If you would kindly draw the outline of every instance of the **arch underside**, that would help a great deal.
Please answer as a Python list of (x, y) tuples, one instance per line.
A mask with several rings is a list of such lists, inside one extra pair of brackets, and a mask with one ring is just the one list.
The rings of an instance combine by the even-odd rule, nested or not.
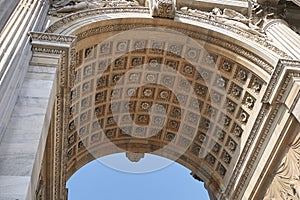
[[(76, 65), (67, 69), (69, 78), (66, 107), (69, 116), (64, 119), (65, 126), (66, 180), (81, 167), (94, 159), (107, 155), (121, 152), (150, 153), (171, 159), (188, 168), (201, 179), (216, 197), (220, 197), (232, 180), (232, 176), (245, 146), (249, 147), (250, 142), (249, 137), (260, 111), (262, 98), (265, 91), (273, 69), (275, 53), (265, 49), (261, 56), (248, 41), (234, 40), (232, 35), (226, 35), (208, 28), (189, 25), (183, 23), (160, 19), (114, 19), (91, 23), (87, 26), (82, 26), (69, 33), (78, 37), (74, 47), (76, 58)], [(166, 32), (176, 31), (177, 36), (173, 38), (159, 37), (159, 33), (164, 36)], [(151, 27), (155, 29), (151, 35), (138, 34), (144, 27), (148, 32)], [(121, 34), (134, 30), (137, 35)]]
[[(67, 168), (68, 178), (77, 170), (91, 160), (102, 156), (120, 152), (151, 153), (175, 160), (187, 167), (204, 181), (209, 188), (218, 196), (226, 187), (231, 177), (233, 170), (251, 130), (259, 111), (261, 98), (266, 85), (265, 79), (269, 76), (268, 70), (232, 51), (204, 40), (188, 37), (198, 43), (200, 47), (196, 47), (186, 41), (181, 41), (176, 38), (171, 39), (145, 36), (117, 35), (123, 33), (117, 28), (123, 26), (119, 21), (116, 30), (105, 31), (107, 27), (117, 22), (113, 20), (107, 22), (101, 33), (91, 31), (88, 35), (85, 27), (74, 32), (79, 37), (76, 46), (76, 53), (77, 61), (73, 83), (70, 93), (71, 99), (68, 133)], [(196, 98), (191, 98), (183, 92), (174, 92), (174, 88), (184, 91), (189, 90), (190, 86), (194, 92)], [(160, 31), (163, 36), (165, 31), (179, 30), (184, 24), (174, 23), (175, 26)], [(130, 24), (124, 22), (122, 31), (130, 30), (138, 22)], [(152, 105), (157, 105), (157, 111), (150, 120), (149, 113)], [(97, 24), (89, 26), (88, 30), (101, 29)], [(179, 74), (171, 73), (163, 69), (168, 67), (173, 69)], [(182, 76), (187, 82), (181, 82), (178, 75)], [(136, 27), (150, 26), (143, 23)], [(167, 113), (158, 113), (164, 109)], [(122, 86), (117, 89), (116, 84)], [(199, 33), (204, 32), (202, 27)]]

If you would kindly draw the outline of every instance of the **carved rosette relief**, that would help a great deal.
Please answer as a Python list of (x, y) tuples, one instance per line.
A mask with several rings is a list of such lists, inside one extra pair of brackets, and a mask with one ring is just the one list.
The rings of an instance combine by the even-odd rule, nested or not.
[(277, 170), (274, 178), (270, 185), (264, 198), (264, 200), (279, 199), (297, 200), (300, 199), (300, 167), (299, 163), (300, 159), (300, 134), (296, 139), (291, 145), (287, 152), (287, 153), (281, 162)]

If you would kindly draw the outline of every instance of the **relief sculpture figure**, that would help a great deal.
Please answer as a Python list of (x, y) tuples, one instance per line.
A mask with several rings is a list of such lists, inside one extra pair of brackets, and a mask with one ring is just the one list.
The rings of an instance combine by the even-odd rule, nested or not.
[(251, 20), (245, 17), (245, 16), (238, 12), (231, 9), (224, 9), (223, 12), (218, 8), (214, 8), (211, 13), (211, 18), (212, 18), (216, 21), (230, 26), (234, 26), (241, 29), (246, 31), (250, 33), (258, 35), (262, 37), (266, 37), (265, 36), (264, 34), (260, 32), (260, 28), (256, 25), (251, 23)]
[(150, 11), (152, 16), (154, 17), (169, 18), (174, 19), (176, 10), (176, 6), (175, 0), (147, 0), (145, 5), (148, 6), (149, 6)]
[(139, 6), (139, 3), (135, 0), (117, 0), (113, 1), (95, 0), (59, 0), (53, 2), (52, 7), (49, 11), (50, 16), (51, 15), (60, 17), (66, 14), (70, 13), (89, 9), (93, 9), (107, 7), (124, 7), (129, 6), (127, 7), (134, 6)]

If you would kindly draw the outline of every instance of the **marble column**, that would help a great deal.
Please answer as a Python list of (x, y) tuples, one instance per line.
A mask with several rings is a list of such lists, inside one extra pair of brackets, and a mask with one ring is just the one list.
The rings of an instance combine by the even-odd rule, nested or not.
[(60, 66), (62, 58), (62, 51), (68, 55), (68, 50), (76, 37), (68, 36), (63, 36), (52, 34), (47, 34), (35, 32), (31, 32), (32, 57), (29, 63), (24, 63), (24, 65), (30, 65), (26, 69), (24, 80), (20, 87), (20, 92), (17, 97), (18, 97), (4, 134), (0, 143), (0, 200), (30, 200), (35, 199), (35, 192), (38, 184), (39, 176), (51, 118), (56, 97), (57, 81), (56, 83), (57, 71)]
[(47, 11), (49, 7), (46, 0), (39, 0), (25, 1), (27, 0), (15, 1), (19, 2), (14, 11), (11, 10), (13, 5), (7, 3), (7, 0), (1, 1), (0, 6), (9, 6), (5, 9), (9, 9), (10, 17), (9, 19), (3, 17), (1, 11), (6, 8), (0, 8), (0, 22), (6, 23), (2, 27), (0, 37), (0, 95), (0, 143), (2, 139), (10, 118), (20, 90), (20, 86), (23, 82), (31, 55), (29, 38), (28, 33), (30, 31), (42, 31), (47, 15)]
[(271, 20), (267, 23), (266, 24), (263, 29), (267, 35), (277, 47), (281, 49), (290, 55), (293, 59), (298, 60), (300, 60), (300, 35), (299, 35), (291, 29), (285, 21), (281, 19), (274, 19), (272, 20)]
[(20, 0), (13, 0), (15, 1), (9, 0), (1, 0), (0, 3), (0, 30), (1, 32), (3, 28), (10, 17), (12, 13), (18, 4)]

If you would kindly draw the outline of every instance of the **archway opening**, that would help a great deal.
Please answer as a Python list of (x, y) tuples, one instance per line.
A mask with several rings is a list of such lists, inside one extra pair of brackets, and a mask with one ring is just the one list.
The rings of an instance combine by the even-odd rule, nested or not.
[[(97, 158), (116, 153), (125, 152), (135, 154), (145, 154), (150, 153), (174, 160), (192, 171), (195, 177), (203, 180), (213, 195), (219, 198), (225, 190), (230, 181), (237, 160), (241, 152), (240, 147), (244, 145), (249, 134), (248, 126), (252, 127), (259, 107), (253, 106), (259, 104), (265, 84), (261, 76), (256, 75), (256, 64), (242, 59), (239, 55), (200, 37), (193, 39), (197, 32), (187, 34), (180, 23), (168, 28), (154, 27), (152, 23), (142, 25), (133, 30), (120, 31), (112, 20), (106, 22), (112, 27), (101, 32), (87, 30), (98, 30), (98, 23), (78, 30), (74, 33), (78, 38), (76, 45), (72, 51), (72, 60), (69, 72), (69, 87), (66, 91), (65, 97), (68, 102), (64, 107), (69, 118), (61, 118), (67, 133), (63, 139), (63, 143), (66, 147), (63, 157), (66, 162), (65, 176), (62, 185), (65, 190), (64, 180), (69, 178), (83, 166)], [(130, 27), (134, 28), (137, 22)], [(61, 174), (55, 173), (58, 178)], [(66, 194), (64, 189), (61, 193)]]
[(85, 199), (89, 200), (98, 199), (108, 199), (112, 200), (123, 199), (129, 199), (133, 200), (138, 199), (148, 200), (157, 199), (167, 199), (180, 200), (184, 199), (189, 200), (209, 200), (209, 196), (204, 186), (204, 183), (195, 179), (190, 175), (190, 171), (183, 166), (175, 162), (163, 168), (147, 173), (128, 173), (113, 169), (113, 168), (107, 164), (117, 163), (140, 170), (145, 169), (145, 165), (153, 165), (150, 167), (160, 166), (161, 163), (169, 163), (170, 160), (155, 155), (147, 154), (138, 162), (132, 162), (127, 159), (124, 152), (103, 157), (87, 164), (81, 168), (74, 174), (70, 178), (67, 183), (67, 187), (69, 191), (68, 198), (70, 200), (77, 200)]

